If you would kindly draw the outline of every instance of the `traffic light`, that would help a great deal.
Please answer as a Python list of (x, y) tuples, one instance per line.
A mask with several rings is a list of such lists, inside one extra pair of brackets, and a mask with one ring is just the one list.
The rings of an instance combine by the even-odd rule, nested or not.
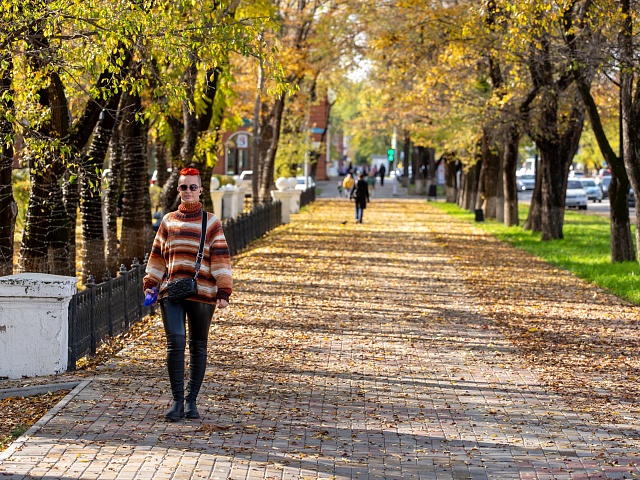
[(393, 162), (394, 160), (394, 150), (393, 148), (389, 148), (387, 152), (387, 158), (389, 162)]

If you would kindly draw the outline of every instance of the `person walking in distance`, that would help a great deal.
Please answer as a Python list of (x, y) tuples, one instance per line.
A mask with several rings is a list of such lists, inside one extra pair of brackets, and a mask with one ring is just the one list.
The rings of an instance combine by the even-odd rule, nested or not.
[(367, 182), (364, 179), (364, 173), (361, 173), (358, 175), (358, 179), (351, 193), (351, 198), (355, 199), (355, 223), (362, 223), (363, 216), (363, 212), (366, 207), (367, 203), (370, 200)]
[(382, 187), (384, 184), (384, 179), (386, 172), (386, 168), (384, 164), (382, 164), (379, 169), (378, 172), (378, 173), (380, 177), (380, 183)]
[(346, 198), (349, 198), (351, 192), (355, 185), (355, 181), (351, 173), (347, 173), (342, 183), (343, 190)]
[[(196, 401), (206, 370), (208, 333), (215, 308), (227, 308), (232, 289), (232, 276), (229, 250), (220, 221), (214, 214), (205, 212), (199, 200), (202, 191), (199, 171), (194, 168), (185, 168), (180, 171), (178, 187), (181, 202), (177, 211), (166, 214), (162, 219), (153, 243), (143, 282), (144, 294), (158, 294), (167, 345), (167, 366), (173, 401), (165, 416), (168, 421), (177, 421), (181, 418), (199, 418)], [(195, 275), (197, 290), (184, 299), (172, 299), (175, 295), (169, 283), (181, 279), (192, 279)], [(190, 360), (190, 372), (186, 398), (184, 394), (185, 353), (187, 339), (187, 330), (187, 326)]]

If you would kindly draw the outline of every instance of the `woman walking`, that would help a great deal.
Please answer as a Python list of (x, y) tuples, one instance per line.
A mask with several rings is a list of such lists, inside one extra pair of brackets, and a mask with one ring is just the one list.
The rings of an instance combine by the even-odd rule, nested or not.
[(362, 223), (363, 211), (370, 200), (367, 182), (364, 179), (364, 174), (360, 173), (358, 176), (358, 180), (353, 189), (351, 193), (351, 198), (355, 199), (355, 223)]
[[(232, 291), (232, 277), (229, 251), (220, 221), (216, 216), (203, 210), (199, 198), (202, 191), (199, 171), (194, 168), (185, 168), (180, 171), (178, 190), (181, 200), (178, 210), (165, 215), (158, 229), (150, 255), (143, 284), (145, 294), (158, 293), (167, 344), (167, 365), (173, 401), (165, 416), (168, 421), (177, 421), (181, 418), (199, 418), (196, 401), (206, 370), (208, 333), (215, 308), (226, 308)], [(184, 394), (185, 352), (187, 333), (187, 322), (190, 360), (190, 372), (186, 398)], [(195, 293), (188, 284), (195, 277), (197, 287)], [(179, 299), (181, 293), (188, 296)]]

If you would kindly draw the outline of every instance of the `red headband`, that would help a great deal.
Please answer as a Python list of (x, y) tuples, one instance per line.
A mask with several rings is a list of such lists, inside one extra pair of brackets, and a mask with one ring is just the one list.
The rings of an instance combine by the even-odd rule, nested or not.
[(191, 167), (187, 167), (182, 169), (181, 169), (179, 173), (180, 176), (196, 176), (200, 175), (200, 173), (198, 169)]

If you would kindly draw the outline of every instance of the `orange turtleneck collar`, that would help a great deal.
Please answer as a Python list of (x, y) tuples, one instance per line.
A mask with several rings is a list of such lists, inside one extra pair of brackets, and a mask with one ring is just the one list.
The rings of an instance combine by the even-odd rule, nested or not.
[(182, 213), (187, 214), (199, 212), (202, 207), (202, 206), (201, 202), (197, 201), (196, 202), (186, 203), (182, 203), (178, 206), (178, 210)]

